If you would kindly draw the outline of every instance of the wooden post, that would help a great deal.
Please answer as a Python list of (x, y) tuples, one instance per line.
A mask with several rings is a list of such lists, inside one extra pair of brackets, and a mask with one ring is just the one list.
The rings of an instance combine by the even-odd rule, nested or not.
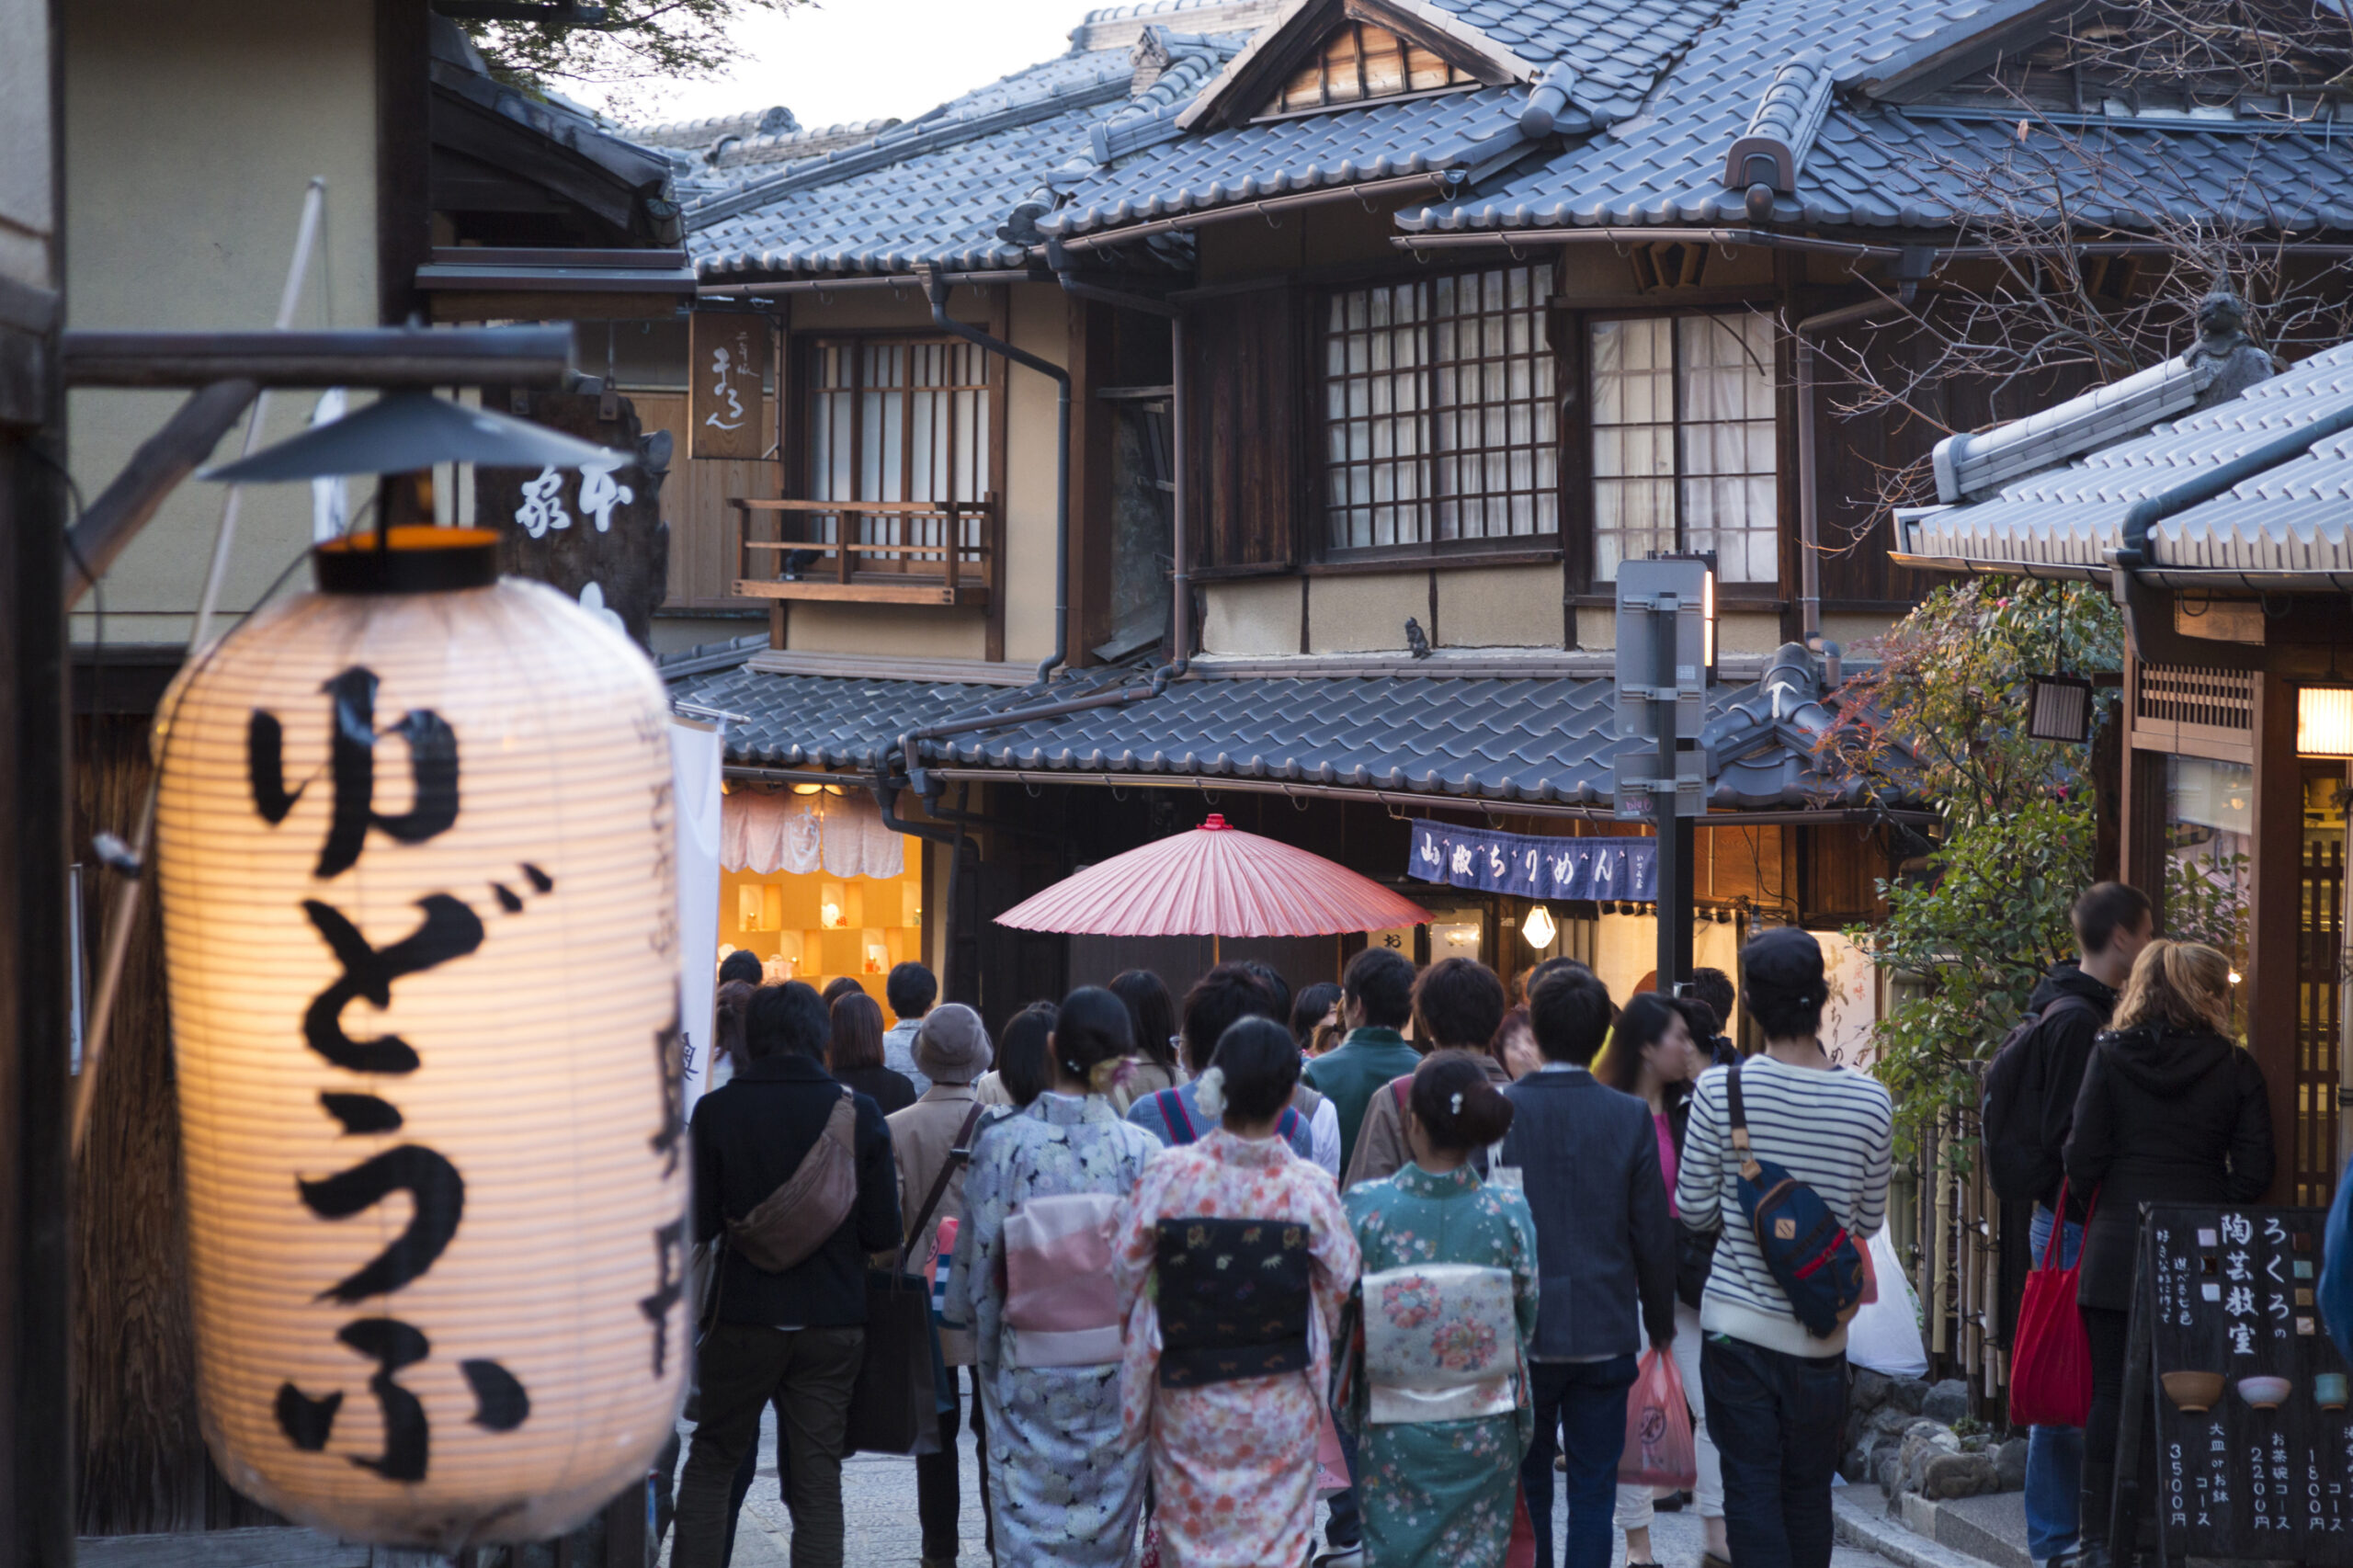
[(2295, 684), (2283, 675), (2267, 672), (2255, 677), (2253, 870), (2248, 903), (2247, 956), (2239, 996), (2248, 1043), (2263, 1074), (2270, 1109), (2276, 1161), (2272, 1183), (2263, 1201), (2282, 1206), (2298, 1202), (2293, 1187), (2300, 1130), (2296, 1092), (2298, 1061), (2302, 934), (2302, 783), (2296, 746), (2297, 702)]
[(961, 522), (959, 503), (951, 499), (946, 505), (946, 517), (943, 533), (945, 567), (944, 574), (947, 603), (953, 605), (956, 601), (959, 571), (958, 559), (961, 546)]
[(836, 514), (836, 562), (838, 581), (845, 587), (850, 584), (852, 575), (853, 552), (851, 547), (853, 532), (862, 532), (862, 528), (853, 528), (852, 517), (860, 515), (846, 510)]

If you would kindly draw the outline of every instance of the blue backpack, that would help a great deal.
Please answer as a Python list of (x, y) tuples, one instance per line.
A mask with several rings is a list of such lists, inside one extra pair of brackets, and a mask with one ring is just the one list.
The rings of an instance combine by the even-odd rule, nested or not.
[(1788, 1298), (1798, 1319), (1813, 1337), (1826, 1338), (1836, 1333), (1859, 1309), (1866, 1287), (1865, 1265), (1859, 1246), (1817, 1193), (1776, 1165), (1756, 1160), (1751, 1149), (1740, 1082), (1740, 1064), (1728, 1068), (1727, 1087), (1732, 1146), (1741, 1158), (1736, 1192), (1766, 1266)]

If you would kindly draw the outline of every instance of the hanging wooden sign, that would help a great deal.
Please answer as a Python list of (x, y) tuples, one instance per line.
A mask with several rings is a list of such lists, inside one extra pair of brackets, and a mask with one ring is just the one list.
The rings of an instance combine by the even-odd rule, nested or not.
[(769, 326), (766, 318), (749, 314), (699, 312), (690, 314), (690, 358), (689, 456), (699, 459), (759, 460), (768, 449), (768, 432), (762, 418), (763, 389)]

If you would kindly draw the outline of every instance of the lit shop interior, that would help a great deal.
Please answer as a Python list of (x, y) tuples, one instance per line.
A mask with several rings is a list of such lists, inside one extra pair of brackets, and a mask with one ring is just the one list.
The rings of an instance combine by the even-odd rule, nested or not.
[(767, 983), (797, 979), (821, 988), (838, 976), (851, 976), (887, 1010), (883, 984), (893, 965), (910, 960), (926, 961), (922, 842), (885, 828), (871, 796), (815, 784), (774, 790), (732, 782), (722, 803), (722, 881), (717, 961), (742, 949), (760, 958)]

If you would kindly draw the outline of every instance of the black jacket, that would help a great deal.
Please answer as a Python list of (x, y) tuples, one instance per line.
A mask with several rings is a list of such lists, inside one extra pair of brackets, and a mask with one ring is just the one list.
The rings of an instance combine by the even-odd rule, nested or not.
[[(2038, 1115), (2040, 1146), (2050, 1151), (2055, 1165), (2066, 1146), (2078, 1097), (2094, 1043), (2115, 1008), (2117, 993), (2084, 972), (2074, 960), (2060, 961), (2032, 992), (2028, 1004), (2029, 1013), (2039, 1013), (2063, 997), (2078, 997), (2091, 1006), (2059, 1007), (2037, 1031), (2031, 1046), (2040, 1055), (2035, 1081), (2042, 1089)], [(2045, 1209), (2056, 1210), (2062, 1182), (2056, 1178), (2036, 1199)], [(2082, 1221), (2086, 1194), (2079, 1189), (2070, 1195), (2068, 1220)]]
[[(696, 1237), (704, 1242), (722, 1233), (722, 1218), (741, 1219), (790, 1176), (821, 1133), (843, 1088), (815, 1060), (786, 1054), (750, 1062), (729, 1084), (698, 1100), (690, 1124), (695, 1164)], [(718, 1320), (730, 1324), (801, 1328), (857, 1326), (864, 1324), (867, 1254), (897, 1246), (901, 1225), (891, 1136), (882, 1114), (871, 1097), (857, 1095), (854, 1143), (859, 1192), (852, 1213), (810, 1257), (782, 1274), (766, 1274), (730, 1250), (724, 1256), (718, 1290)]]
[(2078, 1299), (2082, 1306), (2121, 1312), (2131, 1306), (2142, 1202), (2245, 1203), (2259, 1198), (2269, 1185), (2274, 1166), (2272, 1127), (2262, 1074), (2252, 1055), (2211, 1031), (2187, 1032), (2146, 1025), (2099, 1036), (2082, 1085), (2063, 1155), (2069, 1181), (2078, 1189), (2098, 1189), (2097, 1209), (2086, 1236)]
[(883, 1066), (853, 1069), (835, 1074), (838, 1081), (858, 1093), (873, 1099), (886, 1118), (915, 1104), (919, 1096), (911, 1081), (902, 1074)]

